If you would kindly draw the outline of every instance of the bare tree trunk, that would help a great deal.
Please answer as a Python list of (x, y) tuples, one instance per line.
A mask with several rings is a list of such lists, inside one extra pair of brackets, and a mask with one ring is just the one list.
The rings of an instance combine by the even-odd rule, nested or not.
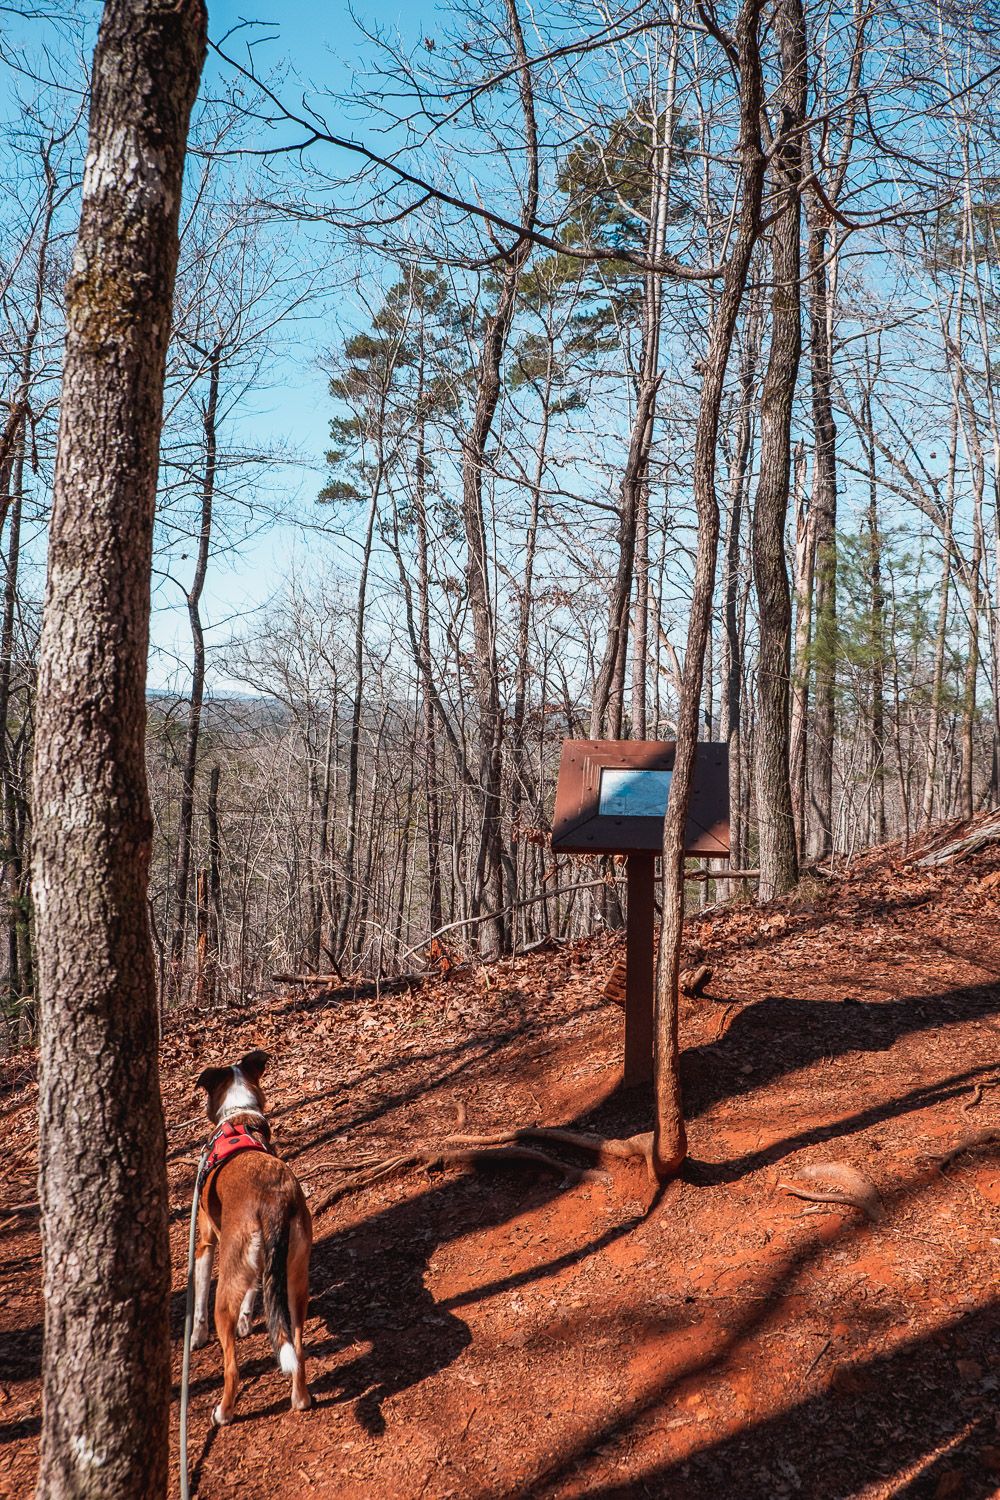
[(0, 786), (3, 795), (6, 857), (3, 881), (8, 897), (8, 987), (11, 1000), (21, 1007), (22, 1027), (30, 1034), (34, 1031), (33, 968), (28, 914), (30, 882), (23, 836), (26, 822), (22, 781), (20, 794), (15, 790), (10, 739), (10, 718), (17, 595), (23, 511), (27, 423), (34, 370), (35, 347), (41, 327), (48, 272), (48, 254), (55, 199), (56, 179), (48, 145), (42, 152), (46, 189), (40, 225), (32, 313), (25, 333), (18, 380), (0, 458), (0, 528), (8, 515), (10, 519), (0, 653)]
[[(501, 367), (513, 319), (520, 275), (531, 253), (531, 240), (523, 234), (505, 254), (495, 309), (486, 320), (475, 385), (476, 395), (472, 425), (463, 447), (462, 480), (462, 509), (467, 549), (466, 580), (473, 623), (475, 654), (474, 682), (478, 722), (478, 779), (482, 804), (482, 818), (473, 881), (471, 915), (479, 915), (486, 906), (499, 913), (503, 910), (502, 783), (503, 724), (501, 712), (495, 614), (489, 575), (489, 562), (483, 504), (483, 476), (488, 442), (500, 394)], [(538, 149), (531, 77), (516, 0), (505, 0), (517, 66), (525, 138), (527, 186), (522, 222), (529, 231), (534, 225), (538, 200)], [(501, 953), (509, 944), (509, 923), (503, 915), (480, 925), (480, 942), (485, 954)]]
[(800, 441), (796, 446), (794, 466), (795, 526), (795, 568), (794, 587), (796, 612), (792, 679), (790, 746), (790, 774), (793, 814), (800, 862), (805, 856), (806, 818), (806, 780), (809, 671), (815, 554), (815, 533), (814, 516), (809, 503), (805, 480), (805, 445)]
[(935, 788), (940, 745), (941, 715), (952, 559), (950, 536), (943, 540), (941, 581), (939, 588), (939, 606), (936, 626), (930, 712), (928, 731), (926, 767), (922, 817), (925, 824), (933, 820)]
[(634, 608), (631, 719), (631, 738), (643, 740), (647, 735), (648, 618), (649, 610), (649, 484), (645, 481), (640, 488), (636, 526), (635, 595)]
[(351, 734), (348, 750), (347, 807), (348, 826), (343, 863), (343, 885), (340, 914), (334, 944), (338, 960), (353, 957), (353, 951), (348, 952), (348, 934), (355, 901), (358, 818), (360, 744), (363, 709), (365, 632), (367, 593), (375, 523), (381, 486), (382, 468), (380, 460), (378, 475), (372, 489), (364, 539), (355, 615), (354, 650), (354, 671)]
[(781, 49), (782, 79), (780, 90), (781, 126), (772, 149), (774, 193), (787, 199), (772, 229), (772, 307), (770, 353), (762, 390), (760, 472), (753, 521), (753, 569), (759, 609), (759, 659), (757, 681), (758, 736), (756, 741), (755, 780), (759, 832), (760, 900), (767, 901), (793, 887), (799, 875), (789, 772), (790, 751), (789, 692), (792, 611), (785, 552), (785, 534), (791, 479), (791, 415), (801, 347), (799, 282), (800, 266), (800, 187), (802, 175), (802, 135), (806, 101), (805, 28), (801, 0), (780, 0), (775, 19)]
[(715, 479), (719, 420), (728, 358), (753, 250), (759, 234), (765, 161), (760, 138), (762, 83), (758, 33), (761, 0), (744, 0), (735, 30), (740, 82), (740, 156), (743, 180), (738, 223), (709, 340), (695, 439), (694, 492), (698, 515), (698, 546), (679, 709), (674, 770), (664, 827), (662, 915), (657, 972), (654, 1054), (655, 1121), (652, 1161), (661, 1182), (676, 1173), (686, 1155), (686, 1138), (679, 1078), (678, 1023), (678, 972), (684, 909), (684, 838), (697, 743), (703, 661), (711, 620), (719, 526)]
[(969, 585), (966, 662), (963, 676), (960, 791), (959, 811), (962, 818), (971, 818), (975, 810), (974, 787), (974, 766), (975, 728), (977, 713), (977, 688), (980, 656), (979, 647), (979, 625), (983, 544), (983, 530), (978, 521), (974, 527), (973, 548), (969, 566)]
[(54, 1500), (158, 1500), (166, 1490), (169, 1377), (168, 1306), (170, 1279), (164, 1134), (157, 1059), (157, 1002), (146, 898), (152, 831), (144, 755), (152, 539), (165, 363), (177, 259), (177, 226), (187, 129), (206, 47), (206, 14), (201, 0), (107, 0), (97, 43), (80, 229), (67, 291), (67, 337), (37, 701), (34, 868), (41, 1008), (40, 1175), (44, 1253), (43, 1431), (37, 1495)]
[(200, 523), (194, 576), (187, 597), (187, 607), (193, 647), (192, 676), (178, 824), (177, 863), (170, 956), (175, 993), (179, 996), (188, 916), (188, 894), (191, 864), (194, 797), (205, 683), (205, 648), (200, 606), (210, 555), (217, 457), (217, 421), (221, 350), (215, 347), (209, 356), (209, 389), (203, 418), (204, 466), (202, 482)]
[[(435, 931), (443, 924), (440, 863), (441, 834), (437, 760), (437, 742), (432, 684), (430, 680), (431, 662), (429, 564), (429, 549), (426, 500), (426, 423), (421, 415), (415, 464), (415, 504), (417, 537), (420, 660), (418, 664), (422, 685), (421, 697), (426, 821), (426, 848), (429, 909), (429, 931)], [(418, 401), (422, 402), (422, 385), (418, 392)]]
[[(624, 685), (628, 648), (629, 613), (639, 545), (639, 571), (648, 582), (648, 555), (642, 517), (644, 501), (648, 504), (647, 479), (658, 387), (662, 289), (660, 273), (648, 269), (644, 279), (642, 345), (636, 384), (636, 404), (620, 490), (616, 572), (612, 590), (604, 655), (595, 682), (590, 725), (591, 737), (622, 737)], [(653, 153), (649, 222), (645, 247), (652, 262), (662, 254), (670, 191), (673, 103), (677, 50), (675, 39), (669, 77), (665, 140), (661, 142), (660, 109), (655, 93), (651, 102)], [(645, 657), (634, 666), (633, 683), (642, 671), (640, 715), (645, 720)], [(642, 630), (645, 634), (646, 595), (640, 591), (636, 600), (636, 620), (643, 610)]]
[(208, 869), (208, 910), (206, 923), (207, 953), (206, 1003), (211, 1009), (219, 1004), (219, 988), (223, 935), (223, 898), (221, 868), (221, 847), (218, 804), (221, 767), (214, 765), (210, 774), (207, 810), (209, 864)]
[[(882, 546), (878, 510), (876, 450), (869, 437), (865, 444), (868, 465), (869, 489), (867, 520), (869, 551), (869, 652), (871, 672), (870, 752), (871, 842), (881, 844), (886, 838), (885, 774), (885, 595), (882, 577)], [(871, 376), (862, 402), (864, 431), (870, 434), (873, 425), (870, 394), (873, 380)]]
[[(866, 29), (872, 11), (859, 0), (853, 0), (854, 38), (839, 135), (839, 156), (826, 183), (824, 203), (815, 187), (808, 199), (807, 273), (810, 310), (810, 353), (813, 423), (815, 440), (812, 508), (814, 519), (814, 589), (815, 611), (813, 638), (814, 673), (812, 730), (808, 740), (810, 820), (805, 840), (810, 855), (823, 858), (833, 848), (833, 779), (837, 650), (837, 432), (833, 406), (833, 321), (829, 282), (836, 277), (836, 255), (829, 271), (828, 235), (832, 221), (826, 204), (837, 204), (852, 153)], [(827, 140), (823, 138), (818, 170), (825, 166)], [(808, 171), (814, 165), (808, 158), (804, 163)]]
[(8, 947), (8, 985), (11, 1002), (19, 1003), (24, 993), (20, 959), (20, 931), (23, 924), (23, 850), (17, 839), (17, 813), (9, 745), (9, 721), (23, 502), (24, 435), (23, 428), (14, 463), (12, 501), (8, 515), (10, 524), (0, 637), (0, 783), (2, 787), (5, 848), (3, 882), (9, 905), (7, 915)]
[[(542, 415), (535, 452), (529, 518), (525, 536), (524, 574), (520, 593), (516, 653), (514, 696), (511, 724), (512, 770), (510, 799), (512, 825), (518, 830), (522, 805), (527, 799), (529, 765), (525, 742), (525, 726), (528, 692), (530, 623), (533, 602), (534, 574), (542, 488), (544, 480), (551, 412), (552, 372), (551, 360), (544, 385), (537, 393), (541, 403)], [(513, 905), (517, 899), (516, 881), (511, 881), (507, 892), (506, 905)]]
[(815, 594), (813, 720), (809, 740), (811, 825), (807, 832), (807, 847), (812, 857), (825, 857), (832, 849), (836, 658), (837, 654), (836, 597), (836, 523), (837, 513), (836, 428), (832, 397), (832, 342), (830, 337), (827, 268), (827, 228), (821, 207), (811, 209), (808, 248), (813, 419), (815, 438), (812, 505), (815, 555), (814, 590)]
[[(760, 347), (762, 317), (760, 299), (755, 295), (750, 298), (740, 372), (740, 400), (729, 479), (729, 522), (726, 542), (723, 589), (724, 618), (721, 718), (720, 734), (728, 743), (729, 762), (730, 865), (741, 868), (745, 856), (740, 812), (745, 764), (745, 753), (741, 726), (745, 636), (740, 608), (742, 519), (747, 496), (749, 463), (753, 428), (753, 401)], [(722, 882), (725, 900), (733, 894), (732, 883)]]

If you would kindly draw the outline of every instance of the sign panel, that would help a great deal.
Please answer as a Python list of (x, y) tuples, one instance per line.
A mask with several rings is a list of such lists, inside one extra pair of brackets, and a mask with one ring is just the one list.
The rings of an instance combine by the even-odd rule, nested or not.
[[(568, 740), (563, 743), (553, 822), (552, 847), (557, 852), (596, 853), (657, 853), (662, 845), (662, 828), (673, 771), (675, 747), (674, 741), (624, 741)], [(728, 746), (724, 743), (698, 742), (685, 841), (685, 853), (694, 856), (725, 858), (729, 852)]]
[(605, 767), (600, 772), (598, 813), (602, 816), (646, 816), (664, 818), (672, 772), (652, 770), (622, 770)]

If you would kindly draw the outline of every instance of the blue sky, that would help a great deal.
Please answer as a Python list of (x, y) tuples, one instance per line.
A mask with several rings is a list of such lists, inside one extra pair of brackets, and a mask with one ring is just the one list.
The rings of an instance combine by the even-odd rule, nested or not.
[[(247, 431), (285, 443), (301, 454), (302, 465), (281, 467), (268, 478), (290, 508), (314, 524), (325, 519), (313, 499), (323, 480), (322, 458), (326, 448), (331, 407), (321, 361), (336, 341), (339, 327), (352, 325), (355, 315), (349, 299), (333, 292), (300, 324), (269, 371), (267, 388), (249, 399), (242, 425)], [(256, 51), (259, 70), (277, 69), (283, 74), (282, 95), (294, 106), (305, 89), (349, 95), (367, 44), (347, 6), (318, 4), (314, 0), (255, 10), (236, 0), (209, 5), (211, 38), (218, 42), (244, 19), (266, 23), (249, 34), (270, 39)], [(350, 543), (290, 522), (269, 529), (211, 565), (203, 600), (212, 687), (219, 692), (230, 686), (218, 662), (212, 671), (211, 647), (223, 648), (239, 617), (255, 609), (261, 611), (291, 573), (315, 567), (351, 568)], [(154, 595), (150, 686), (185, 688), (191, 636), (182, 597), (176, 586), (162, 582)], [(401, 31), (404, 36), (418, 35), (436, 13), (430, 5), (403, 5), (394, 0), (354, 6), (354, 14), (363, 26)], [(332, 125), (347, 135), (363, 135), (364, 123), (329, 99), (323, 109)], [(210, 53), (202, 90), (210, 90), (225, 65)], [(350, 172), (352, 158), (326, 150), (324, 165)], [(238, 56), (239, 39), (232, 39), (225, 48)], [(174, 576), (185, 579), (184, 563), (179, 563)], [(303, 233), (290, 225), (289, 234)]]

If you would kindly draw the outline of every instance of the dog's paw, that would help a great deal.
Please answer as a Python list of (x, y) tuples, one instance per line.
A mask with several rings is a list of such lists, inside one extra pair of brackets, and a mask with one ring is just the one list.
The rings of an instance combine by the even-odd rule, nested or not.
[(245, 1314), (241, 1314), (238, 1320), (236, 1328), (237, 1337), (242, 1339), (248, 1337), (252, 1331), (253, 1321), (252, 1317)]
[(209, 1329), (207, 1324), (196, 1324), (193, 1330), (191, 1344), (192, 1349), (198, 1349), (203, 1347), (209, 1343)]
[(212, 1415), (212, 1423), (216, 1428), (231, 1424), (232, 1417), (224, 1412), (221, 1402), (214, 1409)]
[(293, 1395), (291, 1402), (291, 1409), (297, 1411), (307, 1411), (312, 1405), (312, 1397), (307, 1390), (303, 1396), (298, 1398)]

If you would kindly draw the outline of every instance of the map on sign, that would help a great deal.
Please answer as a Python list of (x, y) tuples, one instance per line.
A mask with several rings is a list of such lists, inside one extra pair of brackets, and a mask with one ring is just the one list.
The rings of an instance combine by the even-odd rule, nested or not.
[(649, 770), (617, 769), (605, 767), (600, 772), (599, 814), (603, 816), (628, 817), (653, 817), (662, 818), (665, 814), (672, 772), (668, 770)]

